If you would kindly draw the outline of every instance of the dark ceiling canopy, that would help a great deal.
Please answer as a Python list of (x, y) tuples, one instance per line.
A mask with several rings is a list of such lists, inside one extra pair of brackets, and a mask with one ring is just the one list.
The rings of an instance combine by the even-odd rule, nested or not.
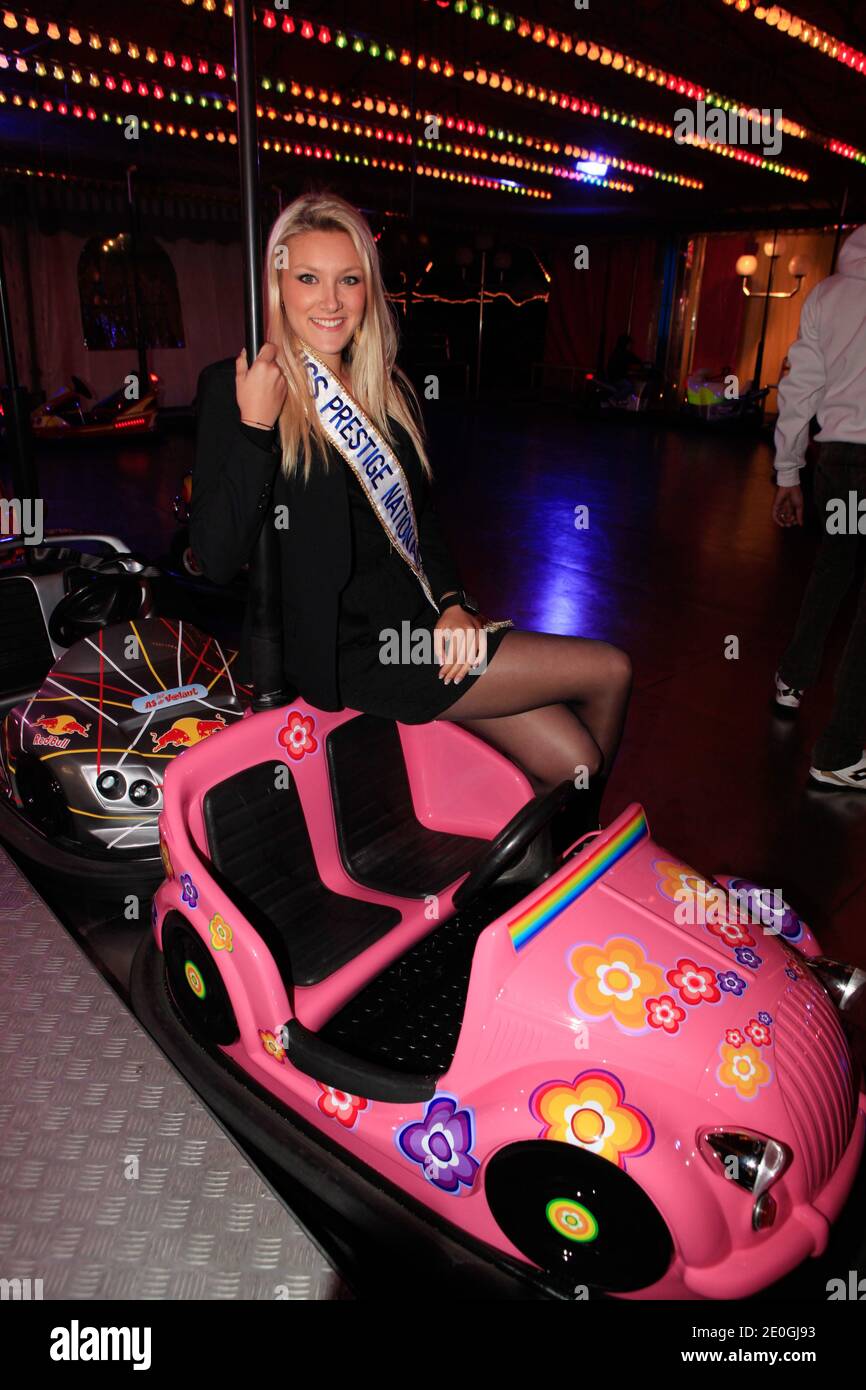
[[(431, 228), (485, 223), (566, 235), (590, 218), (596, 230), (666, 225), (694, 229), (770, 224), (808, 226), (839, 219), (866, 220), (866, 73), (846, 66), (760, 17), (760, 7), (716, 0), (595, 0), (582, 10), (558, 0), (530, 0), (525, 9), (445, 0), (294, 0), (288, 8), (257, 7), (255, 29), (261, 105), (261, 177), (270, 197), (285, 200), (305, 188), (327, 184), (382, 213), (422, 218)], [(12, 2), (16, 28), (1, 24), (0, 162), (5, 171), (28, 169), (122, 185), (128, 164), (137, 165), (140, 191), (232, 200), (238, 183), (232, 102), (232, 31), (224, 0), (167, 0), (145, 7), (119, 6), (112, 0), (34, 0), (26, 10)], [(724, 102), (783, 115), (781, 149), (770, 140), (774, 123), (727, 153), (697, 148), (649, 128), (682, 129), (685, 111), (700, 125), (700, 94), (710, 109)], [(860, 53), (866, 52), (866, 11), (861, 4), (806, 0), (794, 14)], [(606, 184), (570, 179), (581, 151), (607, 161)], [(426, 119), (434, 113), (444, 122), (432, 134)]]

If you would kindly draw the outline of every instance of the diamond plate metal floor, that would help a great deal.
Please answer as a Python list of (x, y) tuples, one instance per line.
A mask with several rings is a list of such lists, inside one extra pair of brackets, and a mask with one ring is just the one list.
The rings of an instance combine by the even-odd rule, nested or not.
[(44, 1299), (334, 1299), (346, 1296), (346, 1288), (318, 1249), (142, 1029), (0, 847), (0, 1279), (41, 1279)]

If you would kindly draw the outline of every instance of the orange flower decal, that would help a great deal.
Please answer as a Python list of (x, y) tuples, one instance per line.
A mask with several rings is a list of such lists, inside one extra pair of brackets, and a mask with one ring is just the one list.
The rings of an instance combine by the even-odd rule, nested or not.
[(233, 931), (218, 912), (211, 919), (209, 925), (212, 948), (216, 951), (225, 950), (231, 954), (233, 947)]
[(770, 1083), (772, 1079), (771, 1070), (754, 1045), (745, 1042), (739, 1045), (722, 1042), (719, 1049), (722, 1061), (717, 1070), (717, 1078), (721, 1085), (735, 1089), (741, 1099), (750, 1101), (755, 1099), (761, 1087)]
[(708, 881), (700, 874), (689, 866), (680, 862), (658, 860), (653, 863), (653, 868), (660, 876), (657, 882), (658, 891), (677, 904), (691, 905), (697, 919), (706, 923), (726, 920), (727, 900), (723, 890), (716, 884)]
[(173, 868), (167, 843), (161, 836), (159, 842), (161, 856), (166, 878), (170, 880), (173, 878)]
[(572, 1010), (581, 1017), (591, 1020), (612, 1017), (617, 1026), (625, 1032), (636, 1033), (647, 1031), (646, 1001), (665, 992), (666, 986), (663, 969), (648, 961), (640, 943), (628, 937), (610, 938), (602, 947), (596, 944), (583, 944), (573, 947), (567, 961), (577, 980), (570, 990), (569, 999)]
[(646, 1115), (635, 1107), (626, 1103), (623, 1085), (613, 1074), (599, 1070), (589, 1070), (578, 1075), (571, 1083), (561, 1080), (550, 1081), (537, 1088), (530, 1100), (531, 1112), (543, 1125), (539, 1138), (565, 1142), (583, 1148), (625, 1169), (625, 1159), (644, 1155), (654, 1143), (653, 1129)]
[(272, 1032), (259, 1029), (259, 1035), (263, 1046), (266, 1052), (278, 1062), (283, 1063), (286, 1061), (286, 1053), (280, 1041)]

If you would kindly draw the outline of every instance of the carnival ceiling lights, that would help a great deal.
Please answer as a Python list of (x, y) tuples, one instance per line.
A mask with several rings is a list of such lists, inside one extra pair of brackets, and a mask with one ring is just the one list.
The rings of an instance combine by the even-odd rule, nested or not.
[[(506, 168), (593, 184), (618, 192), (634, 193), (634, 185), (622, 179), (587, 176), (574, 169), (512, 152), (491, 150), (476, 145), (419, 139), (386, 127), (301, 110), (279, 111), (272, 106), (256, 106), (260, 121), (281, 119), (288, 123), (312, 127), (354, 137), (401, 145), (421, 147), (433, 153), (444, 153), (459, 159), (486, 162)], [(236, 105), (231, 98), (223, 100), (142, 81), (134, 82), (124, 77), (118, 80), (111, 74), (100, 75), (88, 69), (67, 68), (57, 63), (52, 64), (50, 74), (41, 59), (31, 64), (35, 75), (91, 88), (103, 88), (193, 107), (233, 112)], [(298, 83), (291, 83), (292, 94), (342, 104), (340, 94), (299, 87)], [(0, 71), (12, 66), (21, 73), (28, 70), (27, 59), (5, 54), (0, 49)], [(397, 109), (395, 104), (394, 113), (410, 120), (412, 111), (407, 107)], [(498, 186), (500, 180), (487, 176), (478, 186)], [(267, 149), (280, 149), (280, 143), (270, 140), (262, 146)], [(261, 84), (266, 90), (272, 86), (267, 78)], [(570, 155), (572, 146), (567, 146), (565, 153)]]
[[(355, 154), (332, 149), (319, 143), (283, 141), (266, 138), (261, 141), (262, 148), (297, 157), (319, 159), (368, 168), (402, 173), (408, 171), (408, 165), (392, 158)], [(513, 180), (442, 168), (436, 165), (418, 164), (415, 171), (422, 177), (547, 201), (551, 200), (552, 194), (546, 190), (517, 183)], [(77, 102), (43, 100), (13, 92), (0, 91), (0, 106), (10, 104), (15, 107), (83, 120), (123, 126), (126, 117)], [(141, 119), (141, 129), (152, 133), (233, 145), (237, 143), (235, 131), (209, 128), (203, 129), (181, 122)]]
[(861, 75), (866, 71), (866, 54), (783, 8), (775, 5), (769, 6), (754, 3), (750, 0), (721, 0), (726, 5), (741, 13), (750, 13), (753, 18), (760, 21), (791, 39), (795, 39), (828, 57), (841, 63)]
[[(613, 48), (517, 17), (494, 6), (455, 1), (453, 11), (498, 27), (520, 38), (563, 51), (657, 85), (686, 99), (703, 100), (746, 116), (752, 110), (681, 76), (669, 73)], [(13, 10), (3, 9), (3, 25), (8, 29), (22, 29), (29, 35), (45, 34), (49, 38), (95, 49), (107, 48), (108, 52), (147, 62), (224, 79), (231, 74), (224, 65), (182, 53), (179, 58), (172, 52), (100, 34), (89, 28), (18, 16)], [(258, 9), (256, 17), (265, 28), (391, 62), (448, 78), (459, 75), (454, 63), (421, 53), (416, 55), (375, 39), (328, 28), (325, 24), (268, 9)], [(501, 72), (489, 72), (478, 64), (469, 64), (462, 72), (463, 80), (543, 102), (585, 117), (607, 121), (611, 125), (671, 139), (675, 133), (670, 125), (586, 99), (543, 88)], [(741, 148), (698, 139), (687, 142), (694, 148), (716, 153), (744, 164), (801, 181), (808, 180), (808, 173)], [(863, 153), (840, 139), (822, 137), (788, 119), (779, 121), (783, 133), (815, 141), (830, 152), (863, 163)], [(204, 11), (232, 16), (231, 0), (199, 0)], [(682, 177), (653, 174), (649, 175), (686, 187), (699, 183)], [(628, 172), (639, 172), (637, 160)], [(189, 8), (197, 0), (181, 0)]]

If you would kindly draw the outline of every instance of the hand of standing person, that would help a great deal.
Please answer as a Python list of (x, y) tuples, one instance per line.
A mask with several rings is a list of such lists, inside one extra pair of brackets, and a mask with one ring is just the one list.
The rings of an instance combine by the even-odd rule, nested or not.
[(801, 486), (777, 486), (772, 511), (772, 520), (779, 526), (784, 528), (796, 525), (802, 525), (804, 512), (803, 495)]

